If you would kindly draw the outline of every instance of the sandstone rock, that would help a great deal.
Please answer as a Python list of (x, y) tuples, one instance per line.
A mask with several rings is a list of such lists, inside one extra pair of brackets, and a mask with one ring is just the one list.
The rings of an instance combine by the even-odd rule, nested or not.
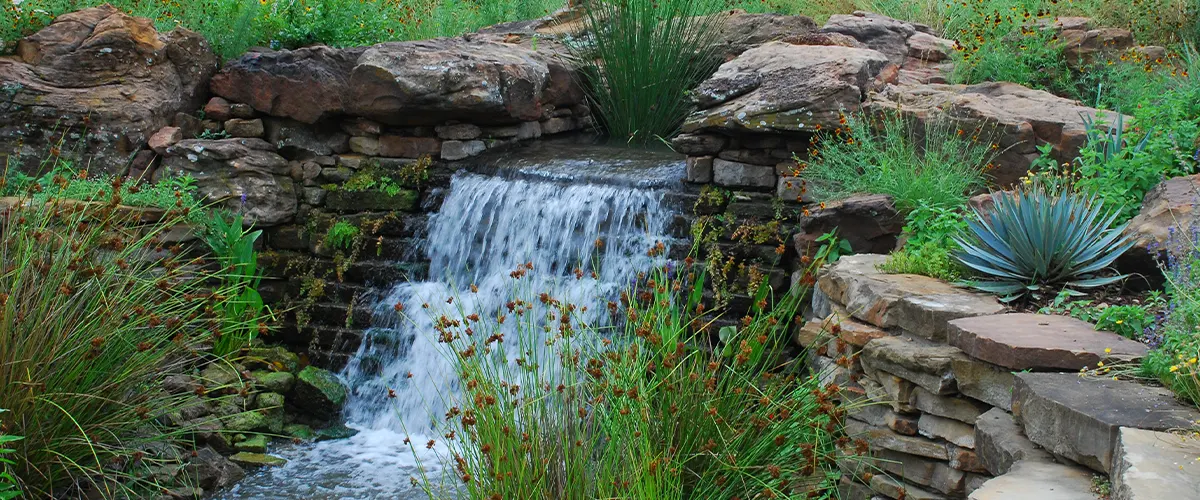
[(713, 164), (714, 158), (710, 156), (705, 156), (699, 157), (693, 156), (689, 156), (686, 161), (686, 178), (687, 182), (702, 184), (706, 184), (712, 182), (713, 178)]
[(946, 497), (909, 485), (903, 483), (882, 474), (876, 474), (871, 477), (870, 482), (871, 489), (880, 494), (890, 498), (903, 498), (906, 500), (944, 500)]
[(776, 182), (774, 168), (770, 167), (729, 161), (717, 158), (713, 162), (713, 180), (717, 185), (736, 188), (773, 188)]
[(197, 449), (184, 468), (183, 474), (195, 485), (209, 491), (213, 491), (232, 485), (245, 477), (245, 472), (236, 464), (232, 462), (208, 446), (205, 446)]
[(561, 118), (551, 118), (540, 123), (541, 133), (544, 134), (549, 135), (561, 133), (573, 130), (577, 128), (577, 123), (572, 117), (563, 117)]
[(292, 219), (296, 215), (297, 201), (297, 188), (288, 174), (288, 162), (275, 152), (275, 148), (260, 139), (245, 139), (199, 140), (183, 140), (167, 149), (162, 167), (170, 175), (189, 174), (197, 180), (197, 193), (208, 202), (221, 204), (244, 215), (246, 224), (271, 225)]
[(229, 120), (232, 116), (230, 103), (226, 100), (220, 97), (212, 97), (205, 105), (203, 109), (205, 118), (221, 122)]
[[(966, 130), (980, 129), (980, 140), (991, 140), (999, 145), (1001, 153), (993, 162), (997, 167), (990, 171), (997, 186), (1008, 186), (1027, 172), (1032, 161), (1040, 156), (1035, 147), (1047, 143), (1051, 144), (1052, 157), (1061, 162), (1073, 160), (1087, 139), (1083, 116), (1108, 123), (1115, 123), (1115, 115), (1084, 106), (1079, 102), (1059, 97), (1044, 91), (1030, 89), (1013, 83), (990, 82), (971, 86), (935, 84), (891, 86), (873, 96), (868, 108), (875, 110), (898, 110), (903, 114), (922, 119), (950, 119)], [(1131, 117), (1125, 117), (1124, 124), (1132, 123)]]
[(949, 457), (948, 462), (950, 467), (962, 471), (980, 473), (988, 473), (977, 453), (973, 450), (956, 446), (952, 444), (946, 445)]
[(884, 195), (855, 195), (845, 199), (824, 204), (824, 208), (809, 206), (808, 215), (802, 216), (799, 222), (799, 230), (793, 238), (793, 244), (800, 255), (810, 255), (820, 246), (816, 244), (816, 239), (836, 228), (839, 236), (850, 244), (852, 250), (857, 253), (887, 253), (894, 249), (903, 225), (903, 217), (897, 212), (890, 196)]
[(232, 137), (250, 138), (253, 137), (262, 137), (264, 133), (264, 126), (261, 119), (246, 119), (234, 118), (225, 122), (224, 127), (225, 131)]
[(851, 37), (866, 45), (870, 48), (883, 53), (896, 64), (901, 64), (908, 55), (907, 39), (917, 33), (915, 26), (906, 22), (869, 12), (857, 11), (848, 15), (840, 14), (831, 16), (820, 31), (830, 33), (840, 33)]
[(1111, 472), (1120, 426), (1160, 431), (1191, 428), (1200, 418), (1200, 412), (1177, 402), (1170, 390), (1159, 387), (1147, 387), (1131, 381), (1083, 378), (1071, 373), (1017, 373), (1013, 409), (1016, 417), (1022, 424), (1029, 439), (1052, 453), (1103, 473)]
[[(151, 134), (171, 124), (176, 113), (196, 109), (205, 101), (205, 82), (216, 70), (218, 61), (201, 35), (181, 28), (165, 34), (158, 33), (149, 19), (130, 17), (108, 4), (58, 16), (48, 27), (19, 41), (16, 56), (0, 58), (0, 137), (0, 149), (13, 160), (13, 164), (33, 172), (52, 147), (68, 136), (67, 147), (61, 149), (70, 158), (98, 173), (122, 174), (130, 156), (144, 145)], [(87, 135), (87, 140), (71, 140), (72, 134)]]
[(938, 341), (944, 340), (948, 326), (948, 321), (959, 318), (996, 314), (1005, 310), (995, 297), (966, 291), (935, 279), (917, 275), (891, 275), (879, 271), (876, 266), (884, 262), (886, 255), (854, 255), (843, 257), (834, 265), (824, 271), (818, 279), (817, 288), (835, 302), (842, 304), (854, 317), (881, 328), (899, 327), (911, 334)]
[(244, 119), (251, 119), (255, 117), (255, 110), (249, 105), (242, 103), (230, 103), (230, 114), (233, 118)]
[(682, 128), (685, 133), (707, 130), (770, 132), (814, 131), (821, 127), (831, 129), (837, 127), (842, 114), (858, 111), (867, 91), (873, 89), (875, 78), (888, 62), (887, 57), (873, 50), (835, 46), (799, 46), (781, 42), (771, 42), (746, 51), (735, 59), (722, 65), (715, 74), (695, 90), (699, 110), (688, 117)]
[(910, 402), (912, 406), (923, 412), (973, 425), (979, 416), (990, 409), (988, 406), (965, 397), (949, 397), (937, 395), (918, 386), (912, 392)]
[(905, 379), (935, 394), (950, 394), (956, 392), (956, 385), (951, 369), (952, 360), (965, 357), (959, 349), (908, 336), (890, 336), (872, 340), (865, 345), (860, 357), (865, 371), (869, 374), (878, 371), (885, 371)]
[(442, 143), (441, 150), (441, 158), (450, 161), (459, 160), (480, 154), (486, 150), (485, 142), (478, 140), (463, 141), (455, 140), (447, 140)]
[[(883, 392), (884, 399), (880, 402), (886, 402), (892, 405), (892, 409), (897, 412), (904, 413), (915, 413), (915, 408), (910, 404), (912, 400), (912, 394), (916, 387), (912, 382), (893, 374), (881, 371), (876, 371), (871, 374), (872, 379), (876, 381)], [(874, 394), (871, 398), (875, 399)]]
[(740, 12), (729, 16), (719, 26), (720, 32), (716, 39), (727, 58), (735, 57), (748, 49), (768, 42), (806, 35), (817, 30), (817, 24), (808, 16), (793, 16), (769, 13), (757, 14)]
[(274, 119), (264, 120), (265, 139), (279, 149), (280, 154), (294, 160), (308, 160), (320, 156), (327, 156), (339, 153), (345, 153), (349, 151), (349, 136), (331, 123), (325, 123), (314, 126), (290, 120)]
[(1200, 438), (1122, 427), (1119, 433), (1112, 474), (1112, 499), (1119, 500), (1185, 499), (1200, 492)]
[(1055, 500), (1096, 500), (1096, 496), (1092, 492), (1092, 473), (1079, 467), (1039, 461), (1020, 461), (1006, 474), (988, 481), (968, 496), (968, 500), (1001, 500), (1022, 499)]
[(480, 127), (472, 124), (455, 124), (451, 125), (439, 125), (435, 129), (439, 138), (446, 140), (452, 140), (467, 141), (479, 138), (482, 134)]
[(1064, 58), (1069, 66), (1075, 69), (1081, 69), (1096, 61), (1105, 55), (1119, 54), (1133, 47), (1134, 43), (1132, 32), (1118, 28), (1100, 28), (1087, 30), (1078, 29), (1064, 30), (1059, 33), (1057, 42), (1062, 45), (1062, 51)]
[(852, 419), (846, 422), (846, 434), (854, 439), (862, 438), (870, 444), (872, 449), (882, 449), (940, 460), (947, 460), (949, 456), (945, 445), (924, 438), (900, 435), (886, 428), (873, 427)]
[(340, 413), (348, 392), (346, 388), (334, 373), (312, 366), (308, 366), (299, 373), (293, 391), (292, 403), (298, 408), (318, 418), (325, 419), (332, 419)]
[(975, 449), (981, 462), (989, 473), (997, 476), (1006, 474), (1015, 463), (1025, 460), (1033, 460), (1045, 462), (1052, 460), (1050, 454), (1038, 448), (1024, 434), (1011, 414), (998, 408), (993, 408), (980, 416), (975, 423)]
[(1098, 331), (1090, 324), (1067, 316), (1018, 313), (958, 319), (950, 322), (949, 343), (960, 348), (971, 357), (1014, 370), (1077, 370), (1085, 367), (1094, 368), (1099, 361), (1111, 359), (1130, 361), (1139, 359), (1147, 353), (1146, 346), (1110, 332)]
[(954, 47), (954, 41), (941, 38), (925, 33), (915, 33), (907, 39), (908, 51), (906, 56), (924, 61), (935, 62), (940, 62), (949, 59)]
[(310, 123), (336, 115), (351, 115), (391, 125), (440, 125), (451, 119), (480, 124), (501, 124), (540, 119), (545, 105), (569, 106), (583, 101), (583, 95), (575, 80), (573, 70), (558, 58), (548, 41), (537, 52), (520, 45), (497, 42), (495, 37), (475, 36), (408, 42), (390, 42), (367, 47), (336, 49), (321, 46), (273, 52), (252, 52), (226, 64), (211, 82), (213, 92), (234, 101), (247, 103), (264, 113)]
[(970, 449), (975, 449), (975, 431), (973, 426), (954, 420), (944, 418), (929, 414), (923, 414), (918, 421), (918, 430), (921, 435), (933, 439), (943, 439), (958, 446)]
[(368, 156), (378, 156), (380, 153), (380, 144), (378, 138), (370, 137), (363, 137), (358, 136), (350, 138), (348, 144), (351, 151)]
[(148, 147), (156, 153), (160, 155), (165, 154), (167, 148), (175, 144), (184, 138), (180, 129), (176, 127), (164, 127), (153, 134), (148, 141)]
[(693, 156), (714, 155), (722, 151), (728, 142), (727, 136), (716, 134), (689, 134), (683, 133), (677, 135), (671, 140), (673, 148), (679, 153)]
[(1177, 234), (1187, 234), (1196, 224), (1195, 207), (1200, 198), (1200, 174), (1167, 179), (1148, 192), (1142, 202), (1140, 211), (1130, 222), (1125, 231), (1134, 241), (1134, 246), (1118, 260), (1118, 267), (1123, 272), (1138, 273), (1160, 277), (1155, 282), (1161, 281), (1161, 274), (1156, 259), (1165, 261), (1166, 254), (1170, 245), (1170, 236), (1173, 231)]
[(964, 395), (1010, 412), (1012, 406), (1013, 378), (1011, 370), (1001, 368), (988, 363), (964, 357), (952, 360), (951, 369), (959, 390)]
[(427, 137), (415, 137), (389, 136), (385, 135), (379, 138), (381, 156), (404, 158), (418, 158), (428, 155), (440, 155), (441, 141), (435, 138)]
[(791, 201), (798, 203), (810, 203), (814, 201), (806, 188), (805, 180), (801, 177), (789, 176), (780, 176), (777, 182), (776, 195), (780, 200)]

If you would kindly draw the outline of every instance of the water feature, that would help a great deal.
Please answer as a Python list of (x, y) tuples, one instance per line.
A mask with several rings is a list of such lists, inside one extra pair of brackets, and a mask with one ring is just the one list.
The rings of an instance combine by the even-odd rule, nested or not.
[[(653, 263), (646, 251), (658, 241), (669, 242), (673, 213), (664, 201), (667, 187), (683, 176), (678, 156), (604, 148), (571, 146), (569, 155), (556, 146), (520, 150), (520, 156), (508, 156), (455, 175), (440, 211), (431, 217), (424, 251), (430, 260), (430, 281), (399, 283), (378, 298), (375, 325), (366, 332), (366, 339), (341, 375), (353, 391), (345, 412), (348, 424), (361, 432), (352, 438), (271, 450), (289, 460), (288, 465), (255, 473), (221, 497), (307, 499), (426, 498), (409, 483), (419, 464), (436, 468), (436, 449), (427, 451), (423, 444), (433, 433), (430, 423), (444, 412), (440, 396), (456, 390), (456, 374), (436, 342), (425, 304), (443, 304), (452, 296), (463, 311), (495, 311), (504, 307), (512, 282), (510, 274), (519, 263), (533, 264), (532, 282), (524, 284), (580, 305), (592, 304), (592, 315), (604, 311), (603, 302), (627, 285), (630, 278)], [(398, 303), (407, 317), (396, 313)], [(410, 435), (414, 447), (404, 444)]]

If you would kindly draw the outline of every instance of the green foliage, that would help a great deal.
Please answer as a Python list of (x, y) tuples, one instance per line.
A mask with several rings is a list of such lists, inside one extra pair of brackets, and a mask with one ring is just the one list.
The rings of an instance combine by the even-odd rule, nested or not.
[(272, 0), (243, 1), (237, 0), (198, 0), (180, 3), (167, 3), (149, 0), (26, 0), (16, 5), (5, 4), (3, 9), (12, 13), (14, 21), (0, 25), (0, 40), (14, 40), (32, 33), (48, 24), (55, 16), (88, 7), (109, 3), (126, 12), (152, 19), (159, 30), (166, 32), (181, 25), (204, 34), (219, 55), (228, 58), (236, 57), (252, 46), (268, 46), (274, 48), (293, 48), (317, 43), (335, 46), (357, 46), (389, 41), (426, 39), (442, 36), (454, 36), (497, 23), (542, 17), (561, 7), (563, 2), (556, 0)]
[(1120, 305), (1096, 304), (1091, 300), (1072, 300), (1072, 295), (1068, 292), (1064, 291), (1059, 293), (1051, 303), (1037, 311), (1042, 314), (1057, 314), (1069, 316), (1095, 324), (1097, 330), (1111, 331), (1133, 340), (1142, 340), (1146, 332), (1154, 326), (1157, 320), (1155, 312), (1165, 306), (1165, 298), (1159, 293), (1150, 294), (1142, 304), (1124, 304)]
[(815, 242), (820, 244), (817, 253), (824, 256), (826, 261), (830, 263), (835, 263), (843, 255), (848, 255), (854, 253), (848, 240), (837, 238), (837, 227), (835, 229), (818, 237)]
[(586, 77), (586, 86), (602, 127), (612, 137), (622, 141), (645, 143), (658, 137), (669, 137), (674, 134), (692, 107), (686, 93), (711, 74), (719, 63), (717, 38), (724, 16), (711, 14), (721, 11), (724, 5), (722, 0), (662, 0), (655, 2), (639, 0), (592, 0), (587, 5), (585, 23), (590, 33), (588, 37), (568, 40), (568, 46)]
[(324, 241), (325, 245), (333, 249), (350, 250), (359, 236), (361, 232), (360, 228), (346, 221), (337, 221), (330, 227), (325, 236)]
[[(175, 203), (182, 203), (189, 217), (199, 213), (200, 204), (195, 198), (195, 179), (189, 175), (165, 178), (156, 183), (126, 182), (109, 175), (90, 177), (86, 171), (75, 169), (69, 160), (57, 160), (48, 172), (36, 178), (17, 171), (10, 171), (0, 178), (0, 196), (28, 196), (34, 201), (41, 203), (56, 199), (87, 200), (98, 198), (113, 200), (124, 206), (153, 208), (168, 210), (178, 208)], [(110, 197), (115, 192), (116, 197)]]
[(1001, 81), (1018, 83), (1029, 87), (1047, 89), (1053, 93), (1071, 95), (1076, 86), (1073, 74), (1053, 31), (1022, 27), (1002, 22), (989, 31), (985, 42), (974, 49), (956, 52), (956, 63), (951, 78), (954, 83), (972, 84), (988, 81)]
[(354, 173), (340, 188), (346, 191), (353, 192), (360, 192), (372, 190), (378, 190), (391, 196), (395, 196), (405, 189), (416, 189), (428, 182), (430, 175), (429, 170), (432, 165), (432, 158), (426, 155), (414, 162), (406, 164), (398, 169), (386, 169), (374, 163)]
[[(686, 265), (672, 271), (662, 267), (647, 273), (612, 311), (625, 320), (613, 328), (584, 323), (577, 306), (527, 288), (519, 277), (512, 279), (512, 301), (526, 313), (498, 319), (493, 311), (454, 310), (437, 327), (445, 352), (462, 376), (463, 394), (452, 395), (446, 419), (438, 424), (438, 435), (460, 436), (444, 442), (458, 466), (443, 477), (420, 477), (431, 499), (457, 484), (462, 498), (664, 499), (762, 497), (790, 498), (798, 484), (817, 492), (817, 499), (836, 495), (835, 445), (844, 435), (840, 423), (846, 411), (835, 402), (840, 388), (804, 371), (802, 360), (787, 361), (780, 353), (806, 290), (777, 294), (764, 284), (750, 295), (773, 308), (756, 306), (737, 325), (717, 328), (699, 313), (705, 290), (703, 269)], [(809, 272), (820, 266), (820, 254)]]
[(904, 228), (906, 239), (903, 248), (890, 254), (887, 261), (879, 267), (885, 272), (899, 274), (915, 274), (933, 277), (947, 281), (957, 281), (963, 278), (967, 271), (951, 256), (956, 246), (954, 238), (963, 235), (969, 227), (961, 209), (934, 207), (922, 204), (908, 214)]
[(801, 174), (814, 197), (820, 201), (839, 199), (857, 193), (891, 194), (898, 209), (906, 213), (921, 205), (946, 208), (963, 206), (969, 196), (985, 187), (985, 170), (994, 154), (994, 146), (987, 139), (988, 131), (963, 130), (948, 120), (931, 120), (920, 126), (893, 114), (885, 114), (874, 118), (862, 116), (847, 116), (846, 130), (827, 135), (817, 143), (817, 159), (809, 164), (796, 160), (803, 168)]
[(1105, 276), (1099, 275), (1134, 243), (1124, 234), (1125, 224), (1113, 226), (1118, 213), (1106, 211), (1103, 202), (1095, 197), (1076, 193), (1053, 193), (1038, 182), (1012, 193), (993, 193), (994, 208), (975, 212), (974, 220), (968, 221), (969, 235), (954, 238), (960, 247), (954, 256), (967, 267), (980, 274), (984, 278), (967, 282), (972, 287), (1001, 296), (1006, 302), (1031, 294), (1035, 299), (1043, 293), (1057, 293), (1054, 288), (1064, 287), (1068, 290), (1099, 287), (1119, 281), (1124, 276)]
[(1167, 291), (1168, 305), (1159, 323), (1153, 331), (1147, 332), (1145, 340), (1151, 350), (1143, 360), (1142, 369), (1146, 374), (1159, 380), (1174, 391), (1177, 396), (1200, 407), (1200, 347), (1200, 225), (1194, 224), (1190, 228), (1173, 232), (1163, 249), (1167, 255), (1166, 261), (1159, 263), (1167, 280)]
[[(0, 500), (11, 500), (20, 497), (22, 493), (17, 483), (17, 479), (9, 469), (17, 463), (6, 457), (14, 454), (17, 450), (7, 447), (7, 446), (23, 439), (22, 436), (9, 435), (0, 430)], [(6, 412), (7, 410), (0, 408), (0, 413)]]
[(219, 313), (222, 318), (222, 325), (213, 345), (213, 354), (222, 357), (230, 355), (249, 345), (259, 333), (266, 333), (267, 327), (264, 316), (270, 315), (258, 290), (262, 276), (257, 267), (257, 256), (254, 246), (261, 234), (261, 230), (246, 231), (242, 216), (216, 211), (211, 214), (202, 237), (224, 268), (222, 274), (223, 288), (230, 291), (231, 299), (223, 303)]
[[(4, 457), (14, 462), (5, 468), (30, 498), (59, 498), (75, 483), (92, 483), (111, 497), (141, 497), (162, 492), (148, 470), (168, 464), (170, 458), (144, 455), (145, 447), (191, 434), (192, 424), (167, 429), (160, 419), (194, 403), (194, 394), (171, 395), (160, 390), (163, 374), (183, 371), (195, 362), (195, 349), (211, 339), (212, 326), (241, 291), (224, 287), (224, 272), (208, 270), (203, 261), (184, 252), (182, 246), (163, 242), (170, 231), (189, 222), (183, 192), (176, 193), (179, 206), (147, 222), (138, 211), (118, 209), (116, 202), (124, 187), (116, 180), (111, 189), (77, 201), (54, 195), (42, 202), (24, 198), (0, 213), (0, 253), (5, 261), (0, 273), (0, 360), (0, 407), (11, 410), (0, 415), (0, 428), (25, 439), (7, 443), (13, 452)], [(63, 178), (58, 191), (72, 193), (71, 179)]]

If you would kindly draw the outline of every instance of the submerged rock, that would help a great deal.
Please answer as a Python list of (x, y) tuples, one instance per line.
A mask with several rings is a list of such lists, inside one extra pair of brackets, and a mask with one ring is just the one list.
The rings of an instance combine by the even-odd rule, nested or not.
[(298, 374), (296, 384), (293, 390), (292, 404), (298, 408), (318, 418), (329, 420), (335, 418), (339, 415), (348, 395), (348, 390), (334, 374), (326, 370), (309, 365)]
[(341, 423), (338, 423), (316, 431), (316, 440), (319, 441), (345, 439), (352, 437), (360, 432), (348, 427)]

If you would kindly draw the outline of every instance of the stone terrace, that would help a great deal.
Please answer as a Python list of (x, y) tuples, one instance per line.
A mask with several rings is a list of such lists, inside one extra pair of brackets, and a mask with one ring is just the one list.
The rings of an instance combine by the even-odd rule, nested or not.
[(1170, 391), (1129, 381), (1080, 376), (1080, 368), (1096, 369), (1102, 362), (1135, 361), (1146, 353), (1145, 346), (1069, 317), (1010, 313), (994, 297), (973, 293), (925, 276), (883, 274), (875, 268), (887, 258), (879, 254), (844, 257), (820, 276), (813, 299), (813, 318), (797, 331), (796, 342), (811, 349), (809, 365), (827, 381), (839, 384), (850, 409), (847, 427), (850, 436), (870, 443), (871, 455), (862, 461), (843, 460), (842, 498), (852, 500), (876, 498), (988, 500), (1006, 498), (1094, 500), (1093, 473), (1110, 474), (1114, 500), (1193, 498), (1200, 487), (1200, 440), (1170, 433), (1200, 425), (1200, 412), (1177, 403)]

